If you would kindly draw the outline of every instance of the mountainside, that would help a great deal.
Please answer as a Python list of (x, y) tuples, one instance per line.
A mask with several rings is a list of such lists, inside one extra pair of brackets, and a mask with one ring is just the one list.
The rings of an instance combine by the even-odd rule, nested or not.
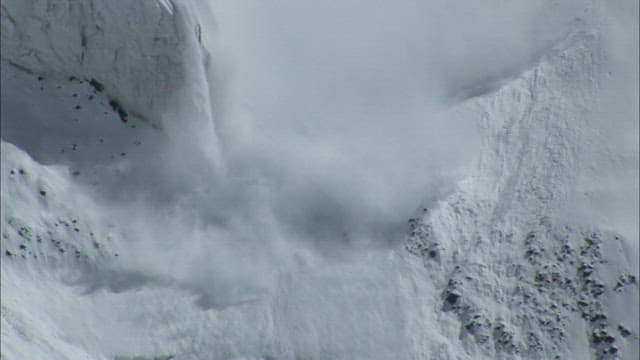
[(595, 157), (593, 146), (604, 139), (594, 129), (598, 120), (592, 117), (595, 106), (592, 102), (598, 95), (603, 59), (598, 33), (579, 30), (552, 49), (536, 66), (488, 98), (478, 100), (475, 105), (478, 113), (482, 114), (481, 126), (484, 132), (483, 150), (474, 172), (460, 184), (460, 189), (432, 211), (412, 221), (412, 233), (407, 246), (410, 251), (422, 256), (431, 272), (440, 274), (442, 310), (453, 315), (460, 323), (459, 333), (468, 347), (492, 357), (504, 357), (587, 358), (589, 346), (596, 358), (614, 357), (623, 346), (629, 355), (638, 352), (637, 341), (629, 341), (617, 331), (632, 326), (628, 320), (636, 318), (637, 291), (628, 289), (628, 284), (636, 284), (637, 252), (630, 241), (596, 223), (586, 223), (581, 218), (567, 218), (563, 212), (574, 192), (582, 192), (578, 178), (591, 175), (587, 163)]
[[(588, 1), (485, 9), (472, 3), (449, 7), (439, 1), (424, 7), (406, 1), (390, 7), (349, 1), (341, 5), (283, 2), (279, 8), (260, 2), (137, 1), (2, 1), (1, 296), (1, 359), (635, 359), (639, 353), (638, 129), (637, 4), (601, 5)], [(455, 51), (475, 53), (477, 58), (453, 59)], [(464, 21), (476, 17), (481, 26), (465, 28)]]

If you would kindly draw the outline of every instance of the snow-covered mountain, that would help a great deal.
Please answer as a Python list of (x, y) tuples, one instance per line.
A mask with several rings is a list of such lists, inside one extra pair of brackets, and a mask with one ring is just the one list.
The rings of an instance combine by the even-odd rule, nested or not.
[(587, 1), (493, 4), (400, 1), (393, 5), (352, 0), (336, 3), (301, 1), (78, 1), (3, 0), (2, 5), (1, 291), (1, 359), (634, 359), (639, 355), (638, 270), (638, 4), (630, 1), (607, 5)]

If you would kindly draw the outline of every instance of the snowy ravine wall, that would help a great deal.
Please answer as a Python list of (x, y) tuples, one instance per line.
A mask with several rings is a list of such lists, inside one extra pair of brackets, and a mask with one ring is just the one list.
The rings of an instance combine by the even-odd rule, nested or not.
[[(263, 243), (291, 235), (274, 219), (271, 188), (261, 192), (260, 180), (233, 178), (242, 185), (214, 187), (224, 174), (214, 102), (219, 101), (213, 20), (204, 1), (66, 0), (2, 0), (2, 8), (2, 268), (2, 359), (384, 359), (632, 359), (638, 356), (638, 225), (593, 214), (590, 208), (606, 207), (607, 190), (637, 197), (637, 136), (630, 152), (622, 152), (605, 128), (620, 124), (606, 100), (618, 74), (610, 53), (605, 11), (593, 5), (584, 20), (576, 19), (565, 34), (518, 74), (512, 74), (451, 105), (446, 115), (477, 118), (482, 145), (476, 159), (455, 185), (408, 222), (409, 235), (397, 237), (397, 248), (360, 249), (327, 259), (295, 241)], [(636, 108), (619, 112), (623, 116), (638, 113)]]
[[(48, 76), (73, 77), (88, 81), (108, 94), (112, 106), (124, 122), (130, 117), (139, 117), (157, 126), (167, 127), (167, 133), (177, 136), (174, 126), (190, 127), (199, 131), (189, 131), (190, 134), (204, 134), (203, 143), (216, 144), (208, 81), (211, 57), (203, 44), (209, 41), (207, 29), (215, 22), (204, 6), (187, 2), (129, 0), (113, 2), (97, 0), (85, 1), (3, 1), (2, 6), (2, 59), (28, 71)], [(190, 116), (185, 120), (184, 110), (187, 106)]]

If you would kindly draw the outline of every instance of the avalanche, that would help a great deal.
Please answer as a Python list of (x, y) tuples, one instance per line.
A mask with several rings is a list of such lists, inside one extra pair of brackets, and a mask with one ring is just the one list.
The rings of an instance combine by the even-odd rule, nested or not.
[(638, 4), (630, 1), (604, 5), (591, 1), (493, 4), (399, 1), (392, 5), (352, 0), (336, 3), (301, 1), (83, 1), (4, 0), (1, 9), (2, 70), (1, 123), (1, 359), (634, 359), (640, 352), (638, 345)]

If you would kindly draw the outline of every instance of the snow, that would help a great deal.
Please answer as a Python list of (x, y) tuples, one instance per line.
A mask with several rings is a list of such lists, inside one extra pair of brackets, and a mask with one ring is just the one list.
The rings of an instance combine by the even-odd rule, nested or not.
[[(73, 76), (86, 80), (96, 79), (104, 88), (109, 97), (119, 102), (127, 112), (134, 116), (143, 118), (154, 125), (171, 129), (173, 119), (186, 116), (183, 105), (189, 108), (189, 122), (183, 121), (181, 127), (192, 124), (206, 133), (214, 127), (210, 113), (208, 77), (201, 75), (206, 72), (206, 53), (197, 35), (200, 21), (199, 16), (206, 16), (205, 12), (197, 12), (186, 4), (180, 3), (180, 11), (169, 11), (168, 2), (144, 1), (128, 1), (115, 3), (102, 1), (76, 2), (8, 1), (2, 7), (2, 25), (3, 59), (40, 74), (59, 78)], [(176, 131), (167, 131), (168, 134), (176, 134)], [(189, 94), (187, 98), (182, 98), (182, 94)]]
[[(637, 63), (625, 56), (637, 51), (637, 19), (622, 7), (585, 2), (514, 4), (501, 9), (401, 2), (388, 8), (351, 1), (330, 5), (284, 2), (279, 7), (264, 2), (128, 1), (49, 2), (32, 0), (2, 2), (1, 292), (2, 296), (1, 358), (100, 359), (318, 359), (637, 358), (638, 352), (638, 110)], [(476, 17), (479, 25), (463, 26)]]

